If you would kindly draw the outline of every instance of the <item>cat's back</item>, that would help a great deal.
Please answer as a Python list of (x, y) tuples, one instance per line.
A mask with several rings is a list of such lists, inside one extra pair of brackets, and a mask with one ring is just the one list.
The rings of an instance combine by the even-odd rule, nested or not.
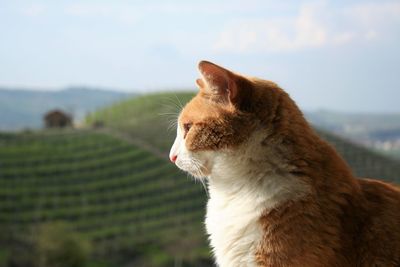
[[(388, 221), (395, 220), (400, 220), (400, 187), (386, 183), (381, 181), (370, 179), (359, 179), (359, 183), (361, 187), (362, 192), (366, 201), (367, 206), (371, 216), (387, 216)], [(400, 227), (400, 225), (396, 226)]]
[(400, 266), (400, 192), (399, 188), (380, 181), (369, 179), (360, 179), (359, 181), (365, 202), (365, 214), (363, 220), (362, 234), (360, 238), (361, 260), (360, 266)]

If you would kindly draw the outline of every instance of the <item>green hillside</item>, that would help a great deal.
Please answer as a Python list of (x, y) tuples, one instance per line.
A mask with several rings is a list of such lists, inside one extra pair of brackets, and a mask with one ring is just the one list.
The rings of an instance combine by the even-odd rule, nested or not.
[[(103, 121), (106, 126), (136, 138), (142, 138), (149, 144), (153, 144), (157, 146), (165, 153), (167, 153), (172, 143), (175, 136), (175, 127), (168, 131), (166, 130), (171, 123), (171, 119), (176, 121), (176, 115), (179, 111), (179, 105), (186, 103), (190, 98), (194, 96), (194, 93), (186, 92), (188, 93), (163, 93), (144, 96), (125, 100), (100, 110), (92, 114), (86, 121), (90, 124), (97, 120)], [(349, 164), (357, 177), (367, 177), (380, 179), (400, 184), (400, 161), (383, 156), (380, 154), (325, 131), (317, 129), (317, 131), (321, 137), (333, 145)], [(164, 114), (172, 114), (171, 116)]]
[[(202, 227), (205, 195), (202, 187), (191, 182), (171, 164), (138, 147), (105, 134), (91, 131), (71, 131), (67, 132), (46, 132), (31, 134), (0, 134), (0, 228), (10, 229), (11, 233), (28, 232), (32, 227), (51, 222), (65, 222), (74, 231), (80, 233), (82, 238), (94, 244), (95, 248), (93, 253), (101, 258), (113, 257), (113, 262), (124, 262), (123, 253), (128, 253), (126, 260), (142, 259), (150, 251), (153, 262), (150, 266), (164, 265), (168, 267), (175, 258), (190, 262), (202, 257), (208, 258)], [(6, 238), (0, 236), (0, 262), (2, 253), (10, 258), (2, 261), (15, 260), (15, 247), (1, 246)]]
[(319, 135), (334, 146), (339, 153), (346, 161), (350, 166), (357, 177), (381, 179), (382, 180), (392, 183), (400, 184), (400, 161), (390, 157), (385, 156), (380, 153), (357, 144), (355, 144), (350, 141), (338, 136), (322, 130), (318, 130)]
[[(174, 122), (181, 106), (192, 97), (193, 93), (161, 93), (132, 98), (93, 113), (87, 119), (87, 125), (98, 124), (106, 127), (89, 130), (49, 131), (14, 134), (0, 134), (0, 226), (3, 230), (0, 234), (0, 266), (30, 267), (69, 266), (210, 266), (210, 256), (203, 224), (206, 196), (202, 186), (170, 164), (166, 156), (175, 136)], [(362, 177), (373, 177), (399, 183), (400, 166), (399, 162), (380, 155), (328, 133), (319, 131), (320, 135), (335, 146), (351, 166), (355, 174)], [(86, 264), (56, 265), (57, 261), (65, 261), (66, 257)]]
[(181, 107), (193, 97), (195, 93), (189, 92), (182, 92), (178, 93), (159, 93), (146, 95), (124, 100), (118, 103), (101, 109), (89, 115), (86, 122), (90, 125), (97, 121), (101, 121), (108, 127), (127, 134), (133, 138), (138, 138), (150, 146), (157, 147), (166, 154), (169, 149), (174, 138), (176, 129), (174, 125)]

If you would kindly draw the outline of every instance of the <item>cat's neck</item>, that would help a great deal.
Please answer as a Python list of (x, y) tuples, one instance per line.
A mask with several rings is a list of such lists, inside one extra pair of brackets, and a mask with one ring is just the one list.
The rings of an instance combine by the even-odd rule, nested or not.
[(238, 153), (220, 152), (214, 159), (213, 171), (208, 180), (209, 193), (210, 197), (207, 206), (206, 226), (219, 266), (256, 266), (256, 249), (263, 235), (262, 226), (260, 222), (262, 216), (277, 207), (308, 194), (309, 187), (288, 173), (277, 171), (271, 164), (270, 160), (266, 160), (263, 152), (255, 140), (261, 141), (254, 135), (251, 143), (244, 144)]
[(209, 185), (210, 197), (214, 197), (232, 200), (238, 198), (244, 203), (248, 200), (251, 209), (256, 209), (263, 213), (267, 209), (272, 209), (285, 202), (290, 200), (294, 200), (308, 194), (310, 187), (297, 177), (293, 176), (289, 171), (285, 171), (285, 166), (281, 166), (280, 160), (273, 155), (269, 155), (260, 144), (265, 136), (265, 132), (258, 132), (253, 135), (251, 139), (233, 154), (226, 152), (222, 152), (215, 158), (212, 173), (209, 178)]

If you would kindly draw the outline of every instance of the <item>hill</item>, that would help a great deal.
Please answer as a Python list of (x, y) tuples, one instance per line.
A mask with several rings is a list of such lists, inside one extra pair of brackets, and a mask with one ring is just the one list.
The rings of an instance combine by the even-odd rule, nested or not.
[(307, 118), (314, 124), (324, 128), (330, 131), (339, 131), (344, 132), (350, 135), (360, 136), (365, 135), (379, 131), (388, 131), (398, 129), (400, 129), (400, 114), (368, 113), (353, 113), (337, 112), (326, 110), (317, 110), (319, 111), (307, 112), (306, 113)]
[[(126, 134), (134, 138), (141, 138), (146, 144), (158, 147), (166, 156), (175, 137), (175, 127), (173, 123), (176, 119), (182, 105), (194, 96), (194, 93), (187, 92), (185, 93), (162, 93), (142, 96), (125, 100), (92, 113), (87, 119), (88, 125), (96, 121), (103, 121), (105, 126)], [(342, 137), (339, 136), (317, 127), (317, 131), (322, 138), (331, 143), (350, 165), (354, 172), (359, 177), (374, 177), (388, 181), (400, 183), (400, 162), (382, 155)]]
[(156, 147), (166, 156), (174, 139), (176, 130), (175, 125), (177, 117), (183, 105), (187, 102), (194, 96), (194, 92), (181, 92), (179, 93), (158, 93), (145, 95), (123, 100), (115, 104), (100, 109), (90, 114), (86, 119), (86, 123), (90, 125), (97, 121), (103, 122), (105, 127), (113, 129), (118, 132), (127, 134), (130, 138), (137, 138), (141, 140), (149, 146)]
[[(102, 121), (106, 128), (94, 130), (44, 131), (17, 134), (6, 133), (0, 134), (0, 226), (3, 230), (0, 234), (0, 266), (39, 266), (32, 263), (49, 260), (54, 253), (73, 253), (87, 251), (90, 243), (93, 251), (87, 254), (93, 266), (210, 266), (209, 253), (203, 226), (203, 222), (206, 194), (201, 186), (181, 172), (167, 160), (167, 153), (175, 135), (175, 127), (168, 129), (184, 103), (192, 97), (194, 93), (161, 93), (127, 99), (93, 113), (87, 119), (87, 125)], [(318, 131), (322, 137), (332, 143), (345, 158), (358, 176), (379, 178), (393, 182), (399, 182), (400, 165), (398, 161), (392, 160), (324, 131)], [(54, 261), (39, 267), (55, 266)]]
[[(3, 230), (0, 240), (0, 255), (9, 255), (4, 260), (14, 266), (31, 266), (21, 259), (39, 258), (37, 254), (27, 255), (28, 251), (22, 252), (17, 248), (27, 244), (31, 238), (29, 230), (49, 222), (44, 231), (49, 232), (54, 223), (61, 221), (74, 231), (81, 234), (83, 239), (88, 241), (95, 246), (94, 253), (96, 259), (107, 259), (109, 264), (124, 264), (128, 261), (145, 259), (152, 266), (170, 266), (175, 258), (188, 262), (195, 261), (202, 257), (208, 258), (205, 239), (201, 229), (205, 201), (203, 188), (188, 181), (186, 175), (181, 173), (172, 165), (137, 146), (103, 133), (91, 131), (58, 131), (27, 134), (0, 134), (0, 226)], [(26, 233), (21, 241), (17, 233)], [(5, 239), (5, 233), (13, 234)], [(145, 258), (150, 253), (152, 258)], [(18, 244), (13, 246), (9, 243)]]
[(379, 152), (396, 158), (400, 160), (400, 114), (392, 113), (394, 114), (364, 113), (345, 113), (322, 110), (311, 112), (306, 112), (306, 116), (310, 122), (319, 127), (326, 130), (348, 138), (354, 142), (370, 147)]
[(0, 89), (0, 131), (14, 131), (28, 128), (37, 129), (43, 127), (42, 116), (51, 109), (60, 108), (72, 114), (77, 121), (85, 117), (87, 113), (103, 106), (108, 105), (127, 96), (128, 94), (112, 91), (76, 87), (57, 91), (45, 91), (14, 89)]

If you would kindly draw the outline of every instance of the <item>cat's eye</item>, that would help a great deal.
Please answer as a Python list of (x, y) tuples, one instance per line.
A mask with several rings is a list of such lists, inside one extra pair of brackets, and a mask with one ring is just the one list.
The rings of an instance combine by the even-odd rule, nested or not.
[(184, 123), (183, 126), (185, 134), (185, 137), (186, 135), (192, 126), (192, 123)]

